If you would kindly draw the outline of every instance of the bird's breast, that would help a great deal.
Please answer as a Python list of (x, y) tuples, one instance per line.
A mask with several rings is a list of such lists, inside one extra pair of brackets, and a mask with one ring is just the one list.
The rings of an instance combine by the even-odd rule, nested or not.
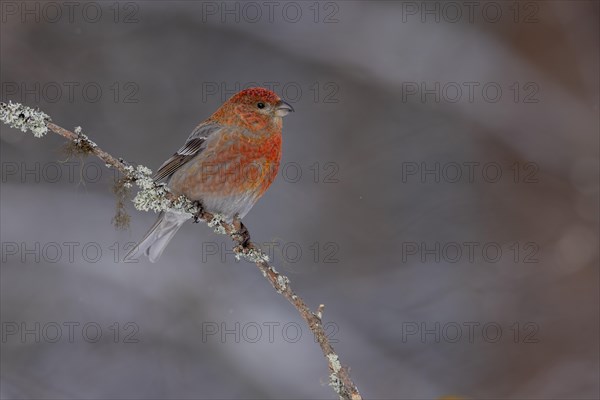
[(274, 133), (257, 139), (253, 138), (247, 141), (241, 141), (240, 146), (240, 160), (241, 170), (244, 180), (244, 186), (245, 190), (257, 190), (261, 196), (268, 188), (276, 178), (280, 164), (282, 139), (280, 133)]
[(242, 195), (257, 200), (268, 188), (276, 178), (280, 164), (282, 139), (280, 131), (275, 133), (257, 134), (241, 134), (237, 132), (227, 132), (213, 142), (194, 159), (185, 166), (185, 171), (179, 171), (174, 175), (170, 185), (179, 192), (184, 194), (193, 199), (201, 199), (207, 196), (235, 196)]

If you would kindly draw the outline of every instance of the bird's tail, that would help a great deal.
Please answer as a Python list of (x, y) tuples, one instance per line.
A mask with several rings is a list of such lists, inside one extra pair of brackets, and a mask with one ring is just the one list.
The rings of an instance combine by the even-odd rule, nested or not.
[(172, 238), (182, 225), (185, 222), (189, 219), (189, 215), (170, 212), (161, 212), (157, 220), (147, 233), (141, 242), (137, 245), (126, 255), (124, 260), (127, 261), (138, 258), (142, 254), (146, 255), (151, 262), (156, 262)]

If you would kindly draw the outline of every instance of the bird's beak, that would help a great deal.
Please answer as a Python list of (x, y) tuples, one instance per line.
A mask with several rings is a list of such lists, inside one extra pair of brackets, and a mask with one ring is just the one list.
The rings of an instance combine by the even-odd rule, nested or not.
[(292, 106), (288, 103), (282, 100), (280, 100), (277, 104), (275, 114), (280, 117), (286, 116), (289, 112), (294, 112), (294, 110)]

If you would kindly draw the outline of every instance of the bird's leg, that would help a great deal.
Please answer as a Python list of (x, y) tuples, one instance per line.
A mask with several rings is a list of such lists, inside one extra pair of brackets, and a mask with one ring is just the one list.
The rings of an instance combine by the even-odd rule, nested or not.
[(233, 224), (236, 230), (236, 234), (239, 238), (241, 246), (245, 248), (246, 247), (247, 247), (250, 241), (250, 236), (249, 232), (245, 226), (240, 219), (238, 214), (235, 214), (234, 218), (233, 219)]
[(194, 223), (198, 223), (204, 211), (204, 209), (202, 203), (199, 201), (194, 201), (194, 205), (197, 207), (197, 211), (192, 217)]

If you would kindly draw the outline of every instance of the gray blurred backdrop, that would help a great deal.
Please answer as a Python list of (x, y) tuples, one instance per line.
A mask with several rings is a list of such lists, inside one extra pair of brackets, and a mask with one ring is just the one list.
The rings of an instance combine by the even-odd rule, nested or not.
[[(41, 2), (1, 1), (1, 98), (42, 108), (58, 124), (71, 129), (78, 126), (109, 153), (155, 169), (182, 144), (191, 129), (238, 89), (257, 85), (271, 87), (297, 109), (284, 120), (282, 168), (276, 182), (244, 220), (255, 240), (271, 252), (276, 265), (290, 277), (294, 287), (313, 308), (324, 302), (326, 326), (336, 348), (366, 398), (429, 399), (455, 395), (462, 398), (527, 399), (597, 399), (599, 366), (598, 182), (599, 160), (598, 2), (590, 1), (509, 2), (395, 2), (389, 1), (289, 2)], [(117, 232), (110, 223), (114, 213), (113, 174), (96, 159), (69, 158), (61, 151), (64, 141), (53, 133), (41, 140), (1, 125), (1, 321), (0, 394), (2, 398), (152, 399), (183, 398), (334, 398), (324, 358), (294, 309), (270, 287), (253, 264), (234, 260), (229, 239), (215, 236), (204, 224), (186, 224), (158, 262), (122, 263), (126, 249), (146, 232), (156, 215), (136, 211), (128, 201), (131, 228)]]

